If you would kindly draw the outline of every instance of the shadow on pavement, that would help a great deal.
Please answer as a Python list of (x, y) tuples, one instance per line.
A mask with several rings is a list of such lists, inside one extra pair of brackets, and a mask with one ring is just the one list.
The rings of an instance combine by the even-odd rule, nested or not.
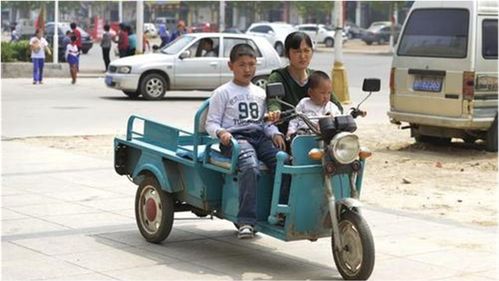
[(124, 97), (106, 96), (104, 97), (100, 97), (98, 98), (106, 100), (123, 101), (128, 101), (147, 102), (151, 102), (172, 101), (202, 101), (208, 99), (208, 97), (164, 97), (164, 98), (160, 100), (150, 101), (143, 98), (131, 99), (125, 96)]

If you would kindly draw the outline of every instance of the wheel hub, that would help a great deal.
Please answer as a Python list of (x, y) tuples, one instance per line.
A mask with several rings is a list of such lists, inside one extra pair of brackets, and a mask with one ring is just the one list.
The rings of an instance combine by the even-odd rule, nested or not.
[(156, 217), (157, 213), (157, 207), (154, 199), (150, 198), (149, 198), (146, 203), (146, 216), (149, 221), (154, 221)]

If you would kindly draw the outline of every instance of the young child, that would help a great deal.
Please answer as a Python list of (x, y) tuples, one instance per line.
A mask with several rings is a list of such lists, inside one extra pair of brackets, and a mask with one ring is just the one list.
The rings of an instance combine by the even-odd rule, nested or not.
[[(309, 82), (308, 97), (301, 99), (296, 108), (297, 111), (303, 113), (308, 117), (328, 115), (340, 115), (341, 113), (338, 107), (330, 101), (332, 92), (332, 84), (328, 75), (321, 71), (314, 71), (309, 78)], [(289, 124), (286, 136), (290, 138), (297, 134), (305, 134), (309, 133), (309, 127), (305, 124), (301, 118), (298, 117), (291, 120)], [(312, 120), (316, 125), (318, 124), (318, 120)]]
[(265, 124), (263, 118), (266, 108), (266, 96), (265, 91), (251, 82), (256, 70), (256, 52), (249, 44), (236, 44), (230, 52), (230, 60), (228, 65), (234, 75), (233, 80), (217, 88), (214, 92), (210, 100), (206, 124), (206, 130), (213, 137), (219, 138), (221, 143), (220, 149), (224, 155), (230, 156), (231, 150), (231, 139), (234, 138), (239, 143), (240, 153), (238, 162), (240, 195), (239, 200), (238, 224), (240, 225), (238, 239), (255, 237), (253, 228), (256, 223), (256, 189), (259, 173), (258, 160), (264, 162), (271, 172), (275, 171), (278, 148), (284, 148), (284, 137), (274, 125)]
[(70, 72), (72, 80), (71, 84), (75, 84), (77, 76), (79, 60), (79, 50), (77, 44), (76, 46), (77, 37), (73, 35), (72, 37), (71, 35), (71, 43), (66, 46), (66, 59), (69, 64), (70, 68)]

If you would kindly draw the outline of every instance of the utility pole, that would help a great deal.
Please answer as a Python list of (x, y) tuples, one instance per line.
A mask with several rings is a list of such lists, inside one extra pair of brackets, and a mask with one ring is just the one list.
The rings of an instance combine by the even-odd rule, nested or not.
[(225, 1), (223, 0), (220, 1), (219, 12), (219, 32), (221, 32), (225, 30)]
[(144, 48), (143, 44), (143, 40), (144, 12), (144, 4), (143, 0), (138, 0), (136, 3), (136, 26), (137, 46), (136, 53), (143, 53)]
[(119, 0), (118, 2), (119, 8), (118, 6), (119, 10), (118, 8), (119, 12), (119, 23), (122, 23), (123, 21), (123, 5), (122, 0)]
[(342, 43), (343, 21), (343, 1), (335, 1), (335, 27), (334, 51), (335, 56), (334, 65), (331, 73), (333, 85), (333, 90), (336, 96), (342, 104), (349, 104), (350, 100), (348, 88), (348, 83), (347, 74), (343, 64), (342, 49), (343, 41)]
[(58, 33), (59, 13), (59, 1), (57, 0), (55, 0), (54, 17), (54, 26), (53, 45), (53, 64), (58, 63)]

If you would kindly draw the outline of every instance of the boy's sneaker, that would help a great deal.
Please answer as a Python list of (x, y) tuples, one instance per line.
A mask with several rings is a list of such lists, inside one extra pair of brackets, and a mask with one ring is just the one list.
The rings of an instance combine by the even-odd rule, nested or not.
[(238, 234), (238, 238), (241, 239), (249, 239), (254, 238), (254, 230), (252, 226), (250, 225), (241, 225), (243, 226), (239, 227)]

